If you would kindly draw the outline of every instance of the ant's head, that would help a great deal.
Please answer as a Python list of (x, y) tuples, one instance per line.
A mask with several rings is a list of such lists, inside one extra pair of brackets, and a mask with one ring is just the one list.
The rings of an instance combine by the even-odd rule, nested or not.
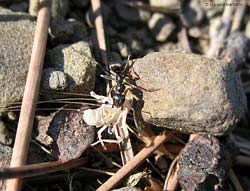
[(111, 71), (117, 74), (120, 73), (122, 72), (120, 71), (123, 71), (125, 64), (122, 62), (118, 61), (114, 61), (109, 65), (110, 71)]
[(122, 95), (115, 95), (111, 98), (113, 99), (113, 104), (117, 107), (121, 107), (123, 104), (125, 100), (125, 97)]

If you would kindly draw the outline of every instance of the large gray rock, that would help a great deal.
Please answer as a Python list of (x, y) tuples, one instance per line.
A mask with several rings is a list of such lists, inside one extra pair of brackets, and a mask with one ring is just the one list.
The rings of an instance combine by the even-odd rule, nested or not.
[[(52, 3), (51, 11), (51, 15), (53, 18), (56, 17), (65, 17), (68, 12), (69, 6), (69, 1), (67, 0), (53, 0)], [(37, 16), (39, 7), (39, 0), (29, 0), (29, 14), (33, 16)]]
[(89, 93), (94, 87), (95, 82), (96, 62), (92, 57), (90, 48), (87, 42), (83, 41), (78, 42), (71, 45), (60, 45), (48, 51), (47, 52), (47, 64), (51, 67), (58, 71), (62, 71), (66, 74), (67, 78), (68, 85), (65, 89), (66, 91), (84, 93)]
[(8, 103), (12, 103), (21, 99), (23, 94), (30, 58), (32, 48), (34, 32), (35, 32), (35, 23), (32, 19), (28, 14), (19, 13), (15, 13), (10, 11), (6, 9), (0, 8), (0, 44), (1, 42), (0, 51), (0, 106), (2, 107), (8, 105)]
[(206, 133), (214, 135), (223, 135), (231, 130), (243, 116), (246, 110), (246, 99), (238, 74), (234, 71), (232, 66), (225, 62), (193, 54), (177, 52), (159, 52), (147, 55), (143, 58), (138, 60), (134, 63), (135, 72), (139, 74), (140, 78), (137, 82), (138, 85), (148, 89), (154, 88), (155, 92), (149, 92), (143, 91), (143, 95), (144, 105), (142, 114), (145, 121), (152, 123), (157, 126), (181, 130), (191, 133), (197, 132), (200, 133)]

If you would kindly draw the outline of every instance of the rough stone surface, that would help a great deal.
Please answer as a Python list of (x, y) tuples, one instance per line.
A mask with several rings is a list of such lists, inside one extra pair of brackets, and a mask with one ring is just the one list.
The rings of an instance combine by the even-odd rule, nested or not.
[(94, 88), (96, 67), (95, 61), (92, 57), (89, 45), (85, 41), (81, 41), (70, 45), (60, 45), (48, 51), (47, 58), (47, 64), (51, 67), (59, 71), (63, 71), (67, 75), (68, 81), (68, 86), (65, 91), (84, 93), (89, 93)]
[(19, 3), (14, 3), (8, 7), (10, 8), (9, 9), (13, 10), (11, 11), (22, 12), (26, 12), (28, 8), (28, 3), (26, 2), (17, 2)]
[(193, 54), (178, 52), (156, 52), (158, 53), (147, 54), (144, 58), (136, 60), (134, 65), (135, 71), (141, 78), (136, 83), (146, 89), (154, 89), (155, 92), (143, 91), (142, 95), (144, 100), (143, 115), (145, 121), (150, 122), (157, 126), (181, 130), (191, 133), (195, 132), (204, 133), (208, 133), (214, 135), (222, 135), (229, 132), (235, 127), (237, 123), (243, 116), (246, 110), (246, 98), (238, 75), (230, 64), (214, 59), (210, 59), (206, 57)]
[(12, 139), (8, 130), (4, 123), (1, 121), (0, 122), (0, 144), (7, 145), (13, 144), (12, 143)]
[[(69, 6), (69, 1), (67, 0), (53, 0), (52, 3), (51, 13), (52, 17), (65, 17), (68, 12)], [(37, 16), (39, 4), (39, 0), (29, 0), (29, 14), (33, 16)]]
[(205, 16), (205, 12), (202, 8), (199, 1), (201, 0), (193, 0), (189, 2), (191, 3), (184, 5), (183, 7), (183, 11), (184, 17), (183, 17), (185, 24), (189, 25), (190, 26), (195, 26), (200, 25)]
[(180, 9), (181, 3), (181, 1), (177, 0), (167, 0), (169, 1), (163, 0), (149, 0), (150, 5), (156, 9), (157, 11), (157, 9), (161, 11), (161, 12), (165, 11), (166, 13), (170, 12), (174, 12)]
[(179, 169), (177, 175), (180, 184), (182, 189), (190, 191), (215, 190), (218, 190), (215, 188), (222, 188), (223, 184), (223, 181), (227, 178), (227, 174), (237, 153), (237, 150), (235, 145), (231, 139), (223, 139), (219, 141), (216, 137), (205, 135), (198, 135), (184, 147), (180, 153), (178, 161)]
[(117, 14), (120, 18), (125, 20), (126, 21), (131, 22), (135, 22), (148, 21), (150, 18), (150, 13), (148, 11), (136, 9), (128, 6), (123, 3), (116, 3), (115, 5), (115, 9), (117, 13)]
[[(75, 159), (80, 157), (83, 152), (87, 149), (94, 140), (94, 132), (95, 126), (90, 126), (84, 123), (82, 119), (83, 112), (86, 107), (82, 106), (82, 108), (78, 107), (74, 109), (80, 109), (80, 111), (65, 111), (64, 108), (56, 112), (51, 114), (50, 116), (42, 117), (38, 120), (38, 136), (35, 138), (42, 143), (51, 147), (54, 155), (59, 159), (64, 162)], [(72, 105), (67, 107), (72, 109)]]
[(50, 33), (52, 37), (52, 38), (48, 39), (50, 40), (50, 44), (61, 43), (70, 43), (78, 41), (83, 39), (87, 35), (87, 31), (86, 26), (82, 23), (73, 19), (67, 20), (61, 17), (55, 17), (57, 18), (53, 18), (50, 25)]
[(250, 41), (245, 35), (243, 32), (232, 32), (228, 37), (227, 39), (225, 51), (224, 58), (227, 62), (230, 62), (235, 65), (236, 69), (237, 68), (243, 67), (247, 59), (250, 58)]
[(35, 23), (32, 18), (28, 14), (16, 13), (10, 11), (6, 9), (0, 8), (0, 21), (0, 40), (1, 44), (0, 49), (0, 106), (2, 107), (7, 105), (10, 103), (20, 100), (23, 94), (30, 58), (33, 41), (33, 37), (35, 30)]
[(149, 28), (152, 32), (154, 36), (156, 41), (161, 42), (163, 42), (167, 40), (167, 39), (171, 34), (175, 28), (175, 26), (171, 19), (169, 17), (165, 16), (162, 14), (158, 13), (154, 13), (148, 23), (148, 26)]
[(42, 89), (47, 90), (65, 90), (68, 84), (68, 82), (67, 77), (65, 73), (61, 71), (57, 71), (52, 68), (47, 68), (43, 70), (43, 77), (42, 75), (43, 80), (41, 81), (41, 85)]

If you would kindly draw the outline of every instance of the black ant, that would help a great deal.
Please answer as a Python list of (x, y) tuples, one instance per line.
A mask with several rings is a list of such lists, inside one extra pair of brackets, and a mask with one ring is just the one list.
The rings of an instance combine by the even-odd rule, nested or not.
[[(111, 97), (113, 100), (113, 102), (114, 106), (118, 107), (118, 108), (123, 106), (125, 99), (125, 94), (126, 88), (125, 84), (130, 86), (133, 85), (126, 81), (126, 78), (130, 77), (130, 69), (132, 68), (133, 64), (133, 62), (130, 66), (129, 62), (128, 62), (114, 61), (109, 64), (109, 70), (104, 72), (110, 75), (109, 76), (105, 75), (101, 75), (101, 77), (112, 81), (111, 92)], [(129, 61), (130, 56), (129, 58), (128, 56), (128, 61)]]

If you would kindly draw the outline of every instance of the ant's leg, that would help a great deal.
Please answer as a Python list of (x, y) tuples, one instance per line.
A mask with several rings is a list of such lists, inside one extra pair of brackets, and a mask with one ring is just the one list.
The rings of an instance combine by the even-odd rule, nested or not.
[(128, 108), (125, 108), (121, 113), (119, 117), (120, 117), (121, 121), (121, 128), (125, 129), (126, 127), (126, 121), (128, 112)]
[(100, 95), (97, 95), (95, 92), (91, 91), (90, 94), (91, 96), (99, 100), (101, 100), (102, 103), (107, 103), (112, 105), (113, 103), (113, 102), (112, 98)]

